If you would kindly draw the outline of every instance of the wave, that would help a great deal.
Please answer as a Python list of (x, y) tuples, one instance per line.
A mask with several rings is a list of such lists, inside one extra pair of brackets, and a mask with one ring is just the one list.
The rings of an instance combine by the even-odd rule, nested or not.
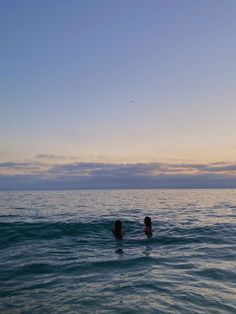
[[(79, 222), (39, 222), (35, 223), (23, 222), (16, 222), (12, 223), (8, 222), (4, 222), (0, 223), (0, 229), (1, 245), (8, 246), (17, 242), (29, 240), (46, 240), (67, 238), (68, 237), (81, 239), (89, 241), (98, 239), (105, 240), (113, 240), (111, 231), (112, 229), (112, 222), (107, 220), (103, 221)], [(217, 244), (230, 243), (231, 240), (235, 242), (236, 229), (233, 224), (218, 223), (210, 226), (188, 227), (175, 226), (166, 224), (155, 230), (153, 238), (149, 240), (150, 243), (163, 245), (172, 244), (205, 243), (213, 243)], [(143, 244), (146, 240), (143, 233), (143, 226), (137, 222), (125, 221), (125, 236), (124, 241), (130, 243)]]

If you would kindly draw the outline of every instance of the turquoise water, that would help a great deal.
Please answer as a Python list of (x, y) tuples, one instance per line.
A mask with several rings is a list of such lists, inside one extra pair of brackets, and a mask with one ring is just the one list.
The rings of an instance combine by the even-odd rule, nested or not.
[[(0, 313), (236, 313), (236, 190), (113, 190), (111, 191), (66, 191), (32, 192), (0, 192)], [(118, 218), (123, 221), (125, 230), (124, 240), (115, 240), (111, 232), (112, 222)], [(150, 215), (153, 221), (153, 239), (147, 239), (143, 231), (143, 219), (145, 215)]]

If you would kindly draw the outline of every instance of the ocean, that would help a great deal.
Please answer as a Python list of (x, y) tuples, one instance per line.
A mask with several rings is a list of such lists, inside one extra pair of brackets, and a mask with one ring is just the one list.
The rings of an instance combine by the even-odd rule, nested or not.
[[(0, 192), (0, 313), (130, 313), (236, 313), (236, 190), (100, 190), (98, 191), (48, 191)], [(123, 241), (114, 239), (112, 232), (112, 225), (117, 218), (122, 220), (125, 232)], [(152, 217), (153, 227), (153, 236), (150, 240), (145, 236), (143, 220), (146, 215)]]

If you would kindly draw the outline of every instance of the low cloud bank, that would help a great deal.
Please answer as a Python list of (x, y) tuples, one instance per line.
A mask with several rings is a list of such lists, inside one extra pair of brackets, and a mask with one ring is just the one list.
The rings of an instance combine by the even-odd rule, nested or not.
[(236, 163), (213, 163), (205, 164), (183, 163), (147, 163), (125, 164), (84, 162), (61, 164), (47, 165), (43, 163), (28, 162), (26, 163), (6, 162), (0, 164), (0, 190), (31, 190), (54, 189), (98, 189), (131, 188), (230, 188), (236, 188)]

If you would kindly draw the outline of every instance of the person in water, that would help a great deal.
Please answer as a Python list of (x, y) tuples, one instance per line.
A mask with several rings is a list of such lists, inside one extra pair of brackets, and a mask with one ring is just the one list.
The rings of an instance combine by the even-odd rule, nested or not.
[(120, 220), (116, 220), (114, 224), (113, 233), (117, 240), (118, 239), (120, 240), (123, 239), (123, 235), (124, 233), (122, 229), (122, 222)]
[(145, 227), (144, 231), (148, 238), (151, 238), (152, 236), (152, 225), (151, 218), (147, 216), (144, 218), (144, 221)]

